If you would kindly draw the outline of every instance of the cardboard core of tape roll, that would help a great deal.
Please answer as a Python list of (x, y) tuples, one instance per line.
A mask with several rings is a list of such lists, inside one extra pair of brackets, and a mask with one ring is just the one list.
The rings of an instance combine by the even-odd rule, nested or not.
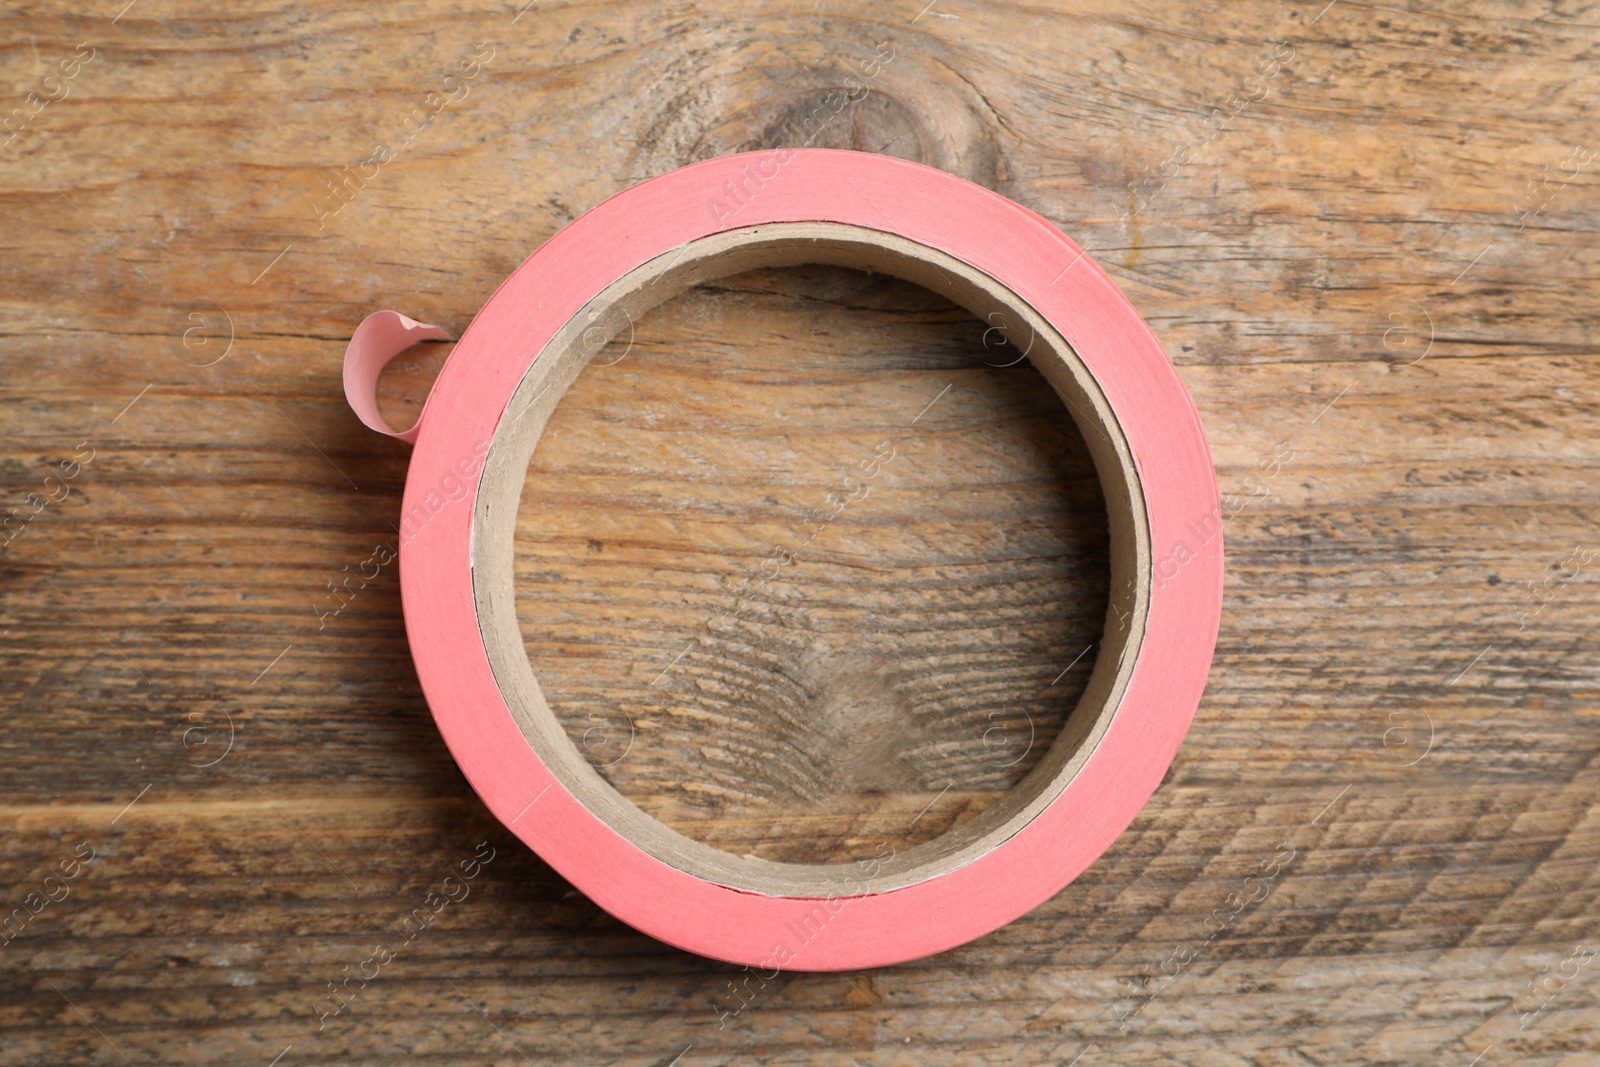
[[(699, 879), (749, 893), (791, 897), (882, 893), (919, 883), (965, 866), (1004, 843), (1048, 807), (1080, 771), (1105, 733), (1129, 683), (1145, 629), (1152, 567), (1150, 524), (1137, 467), (1116, 417), (1096, 381), (1060, 332), (1022, 298), (991, 276), (937, 249), (897, 235), (841, 222), (779, 222), (714, 233), (655, 257), (622, 276), (571, 317), (547, 344), (517, 386), (496, 428), (480, 478), (472, 527), (472, 593), (491, 670), (520, 731), (556, 779), (593, 814), (642, 851)], [(824, 263), (893, 275), (945, 296), (987, 322), (998, 312), (1031, 330), (1028, 357), (1065, 403), (1093, 456), (1109, 516), (1111, 587), (1106, 627), (1090, 683), (1054, 743), (1029, 774), (992, 807), (939, 838), (898, 852), (867, 879), (843, 864), (798, 864), (734, 855), (680, 834), (646, 814), (609, 784), (578, 750), (547, 704), (524, 645), (516, 611), (513, 569), (516, 516), (529, 462), (556, 403), (619, 327), (695, 284), (755, 268)]]

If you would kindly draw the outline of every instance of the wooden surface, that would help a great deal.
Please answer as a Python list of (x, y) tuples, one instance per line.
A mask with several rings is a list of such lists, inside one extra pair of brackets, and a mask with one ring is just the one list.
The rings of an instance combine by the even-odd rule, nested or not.
[[(1600, 266), (1595, 12), (1577, 5), (1144, 4), (670, 5), (185, 5), (143, 0), (86, 11), (29, 5), (6, 14), (0, 65), (14, 137), (1, 133), (0, 452), (10, 540), (0, 552), (5, 723), (0, 878), (9, 922), (0, 951), (0, 1063), (1001, 1064), (1592, 1064), (1600, 1042), (1600, 943), (1596, 467)], [(339, 396), (341, 345), (364, 312), (387, 305), (459, 332), (519, 258), (590, 205), (640, 178), (732, 149), (807, 142), (914, 157), (997, 189), (1055, 221), (1094, 252), (1156, 328), (1202, 411), (1229, 510), (1227, 603), (1210, 688), (1166, 785), (1104, 859), (1035, 913), (958, 951), (878, 972), (766, 977), (664, 948), (591, 906), (487, 816), (439, 741), (410, 667), (392, 561), (406, 450), (361, 429)], [(529, 654), (576, 744), (646, 811), (718, 846), (779, 859), (842, 859), (944, 832), (1017, 781), (1069, 712), (1105, 612), (1105, 524), (1083, 445), (1037, 377), (973, 320), (915, 287), (837, 269), (759, 271), (698, 289), (634, 324), (634, 342), (583, 373), (530, 467), (519, 526), (519, 602)], [(897, 456), (723, 640), (672, 663), (693, 628), (884, 438)], [(430, 345), (385, 380), (387, 411), (415, 410), (445, 346)], [(396, 123), (435, 105), (439, 115), (409, 136)]]

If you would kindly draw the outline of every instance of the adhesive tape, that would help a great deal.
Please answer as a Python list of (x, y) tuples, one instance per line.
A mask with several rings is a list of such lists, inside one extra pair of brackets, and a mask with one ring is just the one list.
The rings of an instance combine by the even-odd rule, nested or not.
[[(346, 352), (345, 385), (352, 407), (368, 426), (415, 443), (402, 507), (401, 586), (410, 644), (423, 690), (450, 751), (490, 811), (564, 877), (612, 915), (660, 940), (700, 954), (764, 969), (835, 970), (892, 964), (957, 946), (1013, 920), (1051, 897), (1111, 846), (1159, 784), (1187, 729), (1206, 682), (1220, 615), (1223, 562), (1217, 487), (1198, 413), (1152, 332), (1103, 271), (1048, 221), (996, 193), (919, 164), (858, 152), (784, 149), (712, 159), (647, 181), (601, 203), (543, 244), (490, 298), (445, 363), (415, 428), (395, 434), (376, 412), (375, 383), (385, 362), (415, 340), (447, 334), (389, 311), (363, 321)], [(896, 275), (947, 296), (1017, 340), (1026, 323), (1032, 362), (1066, 403), (1095, 459), (1110, 517), (1112, 590), (1106, 630), (1088, 689), (1052, 748), (1000, 802), (951, 833), (867, 864), (787, 864), (726, 853), (669, 830), (623, 797), (579, 754), (541, 695), (517, 625), (512, 578), (514, 521), (527, 464), (556, 401), (617, 327), (696, 283), (761, 266), (834, 263)]]

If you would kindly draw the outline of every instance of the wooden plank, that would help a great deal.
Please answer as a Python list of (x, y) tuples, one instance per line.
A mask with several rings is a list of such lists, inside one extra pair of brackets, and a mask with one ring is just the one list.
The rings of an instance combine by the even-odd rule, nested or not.
[[(83, 13), (27, 7), (4, 16), (0, 200), (7, 214), (0, 335), (0, 511), (27, 515), (0, 534), (0, 679), (4, 680), (0, 1062), (795, 1064), (1580, 1064), (1592, 1058), (1600, 1012), (1596, 707), (1597, 219), (1593, 19), (1574, 6), (1140, 3), (683, 6), (584, 3), (457, 8), (419, 0), (379, 12), (312, 2), (260, 11), (138, 4)], [(387, 305), (458, 331), (521, 257), (589, 206), (635, 180), (726, 151), (801, 142), (911, 157), (993, 187), (1055, 221), (1094, 253), (1155, 326), (1201, 409), (1229, 506), (1227, 601), (1210, 688), (1168, 781), (1114, 849), (1053, 901), (979, 942), (925, 961), (861, 974), (762, 976), (669, 949), (609, 919), (523, 848), (482, 809), (437, 737), (408, 661), (394, 565), (330, 593), (394, 537), (407, 454), (358, 426), (338, 394), (341, 345), (364, 312)], [(517, 585), (528, 652), (568, 731), (624, 795), (686, 834), (772, 859), (837, 860), (942, 834), (1018, 782), (1073, 708), (1106, 607), (1105, 526), (1088, 454), (1037, 375), (957, 309), (910, 285), (835, 269), (762, 270), (701, 287), (650, 314), (572, 389), (530, 467), (519, 521)], [(878, 485), (815, 536), (792, 575), (763, 587), (736, 631), (673, 659), (861, 455), (891, 436), (897, 451)], [(412, 418), (448, 346), (425, 345), (384, 378), (385, 411)], [(469, 896), (419, 920), (430, 890), (484, 845)], [(399, 125), (435, 91), (461, 94), (413, 134)], [(360, 178), (378, 144), (395, 158)], [(1262, 899), (1242, 886), (1272, 866)]]

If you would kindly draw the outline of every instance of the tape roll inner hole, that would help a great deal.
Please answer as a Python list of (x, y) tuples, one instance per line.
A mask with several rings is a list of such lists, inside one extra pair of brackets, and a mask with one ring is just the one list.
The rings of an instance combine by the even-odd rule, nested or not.
[[(479, 483), (473, 519), (473, 592), (486, 651), (500, 689), (523, 735), (555, 777), (594, 814), (645, 852), (681, 870), (717, 884), (768, 895), (819, 897), (884, 892), (927, 880), (971, 862), (1012, 836), (1055, 799), (1081, 768), (1109, 724), (1132, 673), (1148, 609), (1152, 552), (1146, 512), (1136, 468), (1119, 425), (1092, 376), (1060, 332), (1003, 284), (942, 251), (881, 231), (834, 223), (789, 223), (758, 226), (710, 235), (641, 265), (594, 297), (551, 339), (517, 387), (496, 429)], [(513, 572), (516, 518), (526, 470), (550, 415), (563, 394), (619, 327), (694, 285), (760, 267), (796, 266), (826, 264), (889, 274), (943, 295), (987, 322), (995, 312), (1027, 324), (1035, 338), (1028, 357), (1063, 400), (1093, 458), (1109, 516), (1111, 586), (1107, 618), (1092, 677), (1053, 744), (1028, 774), (991, 807), (938, 838), (895, 852), (867, 878), (855, 863), (788, 863), (732, 854), (678, 833), (642, 811), (604, 779), (575, 747), (541, 693), (517, 620)]]

